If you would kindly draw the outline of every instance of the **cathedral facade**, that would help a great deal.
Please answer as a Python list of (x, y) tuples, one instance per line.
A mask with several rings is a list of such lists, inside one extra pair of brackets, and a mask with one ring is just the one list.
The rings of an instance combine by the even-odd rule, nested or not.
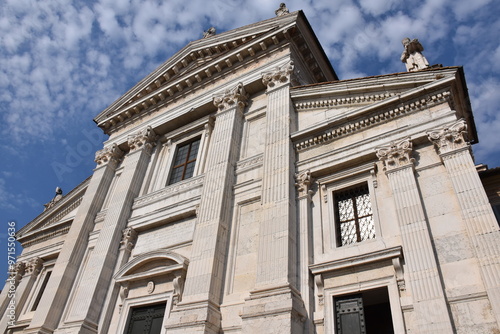
[[(462, 67), (429, 67), (418, 40), (405, 39), (403, 59), (408, 72), (347, 80), (339, 80), (302, 11), (290, 13), (282, 6), (271, 19), (219, 34), (209, 29), (202, 39), (190, 43), (97, 116), (94, 122), (110, 137), (96, 154), (94, 174), (67, 194), (50, 203), (45, 211), (18, 232), (17, 239), (24, 248), (0, 298), (0, 332), (57, 334), (134, 333), (345, 333), (500, 333), (500, 229), (490, 202), (497, 201), (498, 172), (477, 172), (470, 146), (478, 140)], [(14, 318), (9, 318), (9, 283), (16, 286), (16, 308)], [(491, 180), (488, 195), (480, 178)]]

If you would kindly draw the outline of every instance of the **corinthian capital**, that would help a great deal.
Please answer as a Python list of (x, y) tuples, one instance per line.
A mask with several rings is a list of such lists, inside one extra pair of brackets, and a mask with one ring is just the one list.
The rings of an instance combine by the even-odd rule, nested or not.
[(17, 284), (24, 274), (25, 272), (26, 266), (24, 262), (17, 262), (13, 265), (9, 266), (9, 279), (13, 279), (15, 282)]
[(262, 75), (262, 79), (264, 84), (269, 88), (271, 88), (281, 83), (285, 83), (290, 81), (290, 77), (293, 72), (294, 66), (292, 60), (288, 63), (278, 67), (271, 71), (265, 72)]
[(35, 275), (35, 277), (39, 273), (43, 263), (43, 260), (40, 258), (38, 256), (27, 261), (25, 265), (25, 274), (28, 275)]
[(414, 160), (411, 156), (412, 148), (412, 143), (409, 137), (403, 139), (398, 141), (392, 142), (388, 145), (376, 148), (376, 154), (379, 159), (384, 163), (384, 170), (391, 170), (413, 164)]
[(311, 195), (312, 191), (310, 189), (313, 181), (309, 170), (305, 170), (295, 175), (296, 182), (295, 185), (297, 188), (300, 197), (307, 195)]
[(248, 95), (245, 90), (243, 83), (239, 82), (234, 88), (228, 89), (223, 93), (218, 95), (214, 96), (213, 104), (217, 107), (219, 111), (224, 111), (231, 108), (236, 107), (244, 108), (247, 104)]
[(120, 150), (117, 144), (113, 144), (112, 146), (103, 148), (102, 150), (96, 152), (95, 158), (95, 162), (99, 165), (105, 165), (109, 163), (114, 164), (116, 165), (122, 156), (124, 152)]
[(439, 154), (447, 153), (461, 148), (468, 147), (468, 144), (466, 140), (467, 125), (464, 119), (462, 119), (448, 126), (435, 129), (427, 131), (427, 134), (430, 141), (437, 147)]
[(131, 152), (143, 148), (149, 152), (155, 144), (156, 138), (156, 134), (150, 125), (146, 129), (142, 130), (135, 134), (129, 135), (128, 140), (128, 144)]

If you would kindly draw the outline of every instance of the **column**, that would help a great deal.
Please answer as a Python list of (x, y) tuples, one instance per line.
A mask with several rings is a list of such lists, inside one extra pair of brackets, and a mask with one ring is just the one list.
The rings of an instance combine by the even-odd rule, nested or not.
[(126, 226), (127, 220), (130, 214), (134, 198), (138, 196), (150, 158), (152, 148), (156, 140), (156, 135), (150, 126), (139, 133), (129, 136), (128, 143), (130, 150), (122, 162), (123, 171), (110, 201), (105, 218), (94, 248), (89, 258), (80, 282), (76, 287), (76, 292), (69, 309), (68, 316), (60, 332), (65, 334), (74, 333), (97, 333), (100, 313), (104, 305), (105, 299), (117, 260), (122, 231)]
[(261, 195), (262, 213), (262, 220), (259, 227), (259, 240), (258, 259), (255, 288), (246, 300), (242, 316), (244, 333), (254, 333), (260, 331), (264, 328), (281, 328), (281, 332), (294, 333), (303, 333), (303, 321), (306, 315), (303, 302), (297, 289), (297, 269), (296, 238), (297, 234), (296, 217), (296, 198), (294, 186), (295, 158), (293, 148), (290, 139), (293, 110), (290, 95), (290, 77), (293, 71), (293, 63), (289, 62), (269, 72), (263, 74), (263, 82), (267, 87), (267, 101), (265, 143), (263, 162), (262, 191)]
[(220, 327), (220, 311), (219, 307), (222, 292), (227, 252), (228, 232), (232, 212), (234, 175), (234, 167), (238, 159), (243, 122), (243, 112), (247, 102), (247, 96), (243, 84), (239, 83), (236, 87), (227, 90), (214, 98), (214, 104), (218, 108), (205, 168), (205, 176), (200, 205), (197, 215), (197, 222), (193, 240), (193, 247), (181, 302), (174, 306), (167, 323), (167, 333), (185, 332), (187, 325), (190, 332), (219, 333)]
[[(106, 298), (98, 328), (100, 333), (112, 333), (116, 331), (116, 328), (110, 331), (110, 323), (112, 319), (120, 289), (120, 285), (116, 283), (114, 279), (111, 279), (109, 289)], [(137, 233), (132, 227), (127, 227), (122, 232), (122, 239), (120, 243), (118, 258), (113, 273), (115, 273), (128, 262), (131, 253), (137, 239)]]
[(484, 284), (497, 321), (500, 326), (500, 233), (497, 222), (478, 174), (470, 150), (470, 146), (466, 140), (467, 126), (466, 122), (462, 119), (448, 126), (428, 131), (428, 138), (436, 147), (445, 167), (449, 174), (460, 205), (467, 233), (473, 246), (474, 251), (479, 263)]
[(412, 144), (409, 138), (404, 139), (376, 149), (378, 158), (383, 162), (392, 191), (403, 244), (403, 250), (406, 261), (408, 279), (411, 290), (415, 315), (417, 322), (418, 333), (452, 333), (452, 326), (447, 306), (428, 227), (428, 223), (425, 216), (418, 187), (414, 173), (414, 160), (411, 156)]
[(299, 275), (299, 288), (307, 313), (307, 318), (305, 324), (304, 333), (313, 333), (314, 328), (312, 323), (313, 317), (312, 315), (314, 298), (312, 297), (313, 291), (312, 282), (313, 278), (309, 270), (309, 266), (313, 261), (312, 257), (313, 251), (312, 246), (312, 218), (311, 197), (313, 192), (311, 188), (313, 181), (309, 169), (300, 173), (296, 174), (296, 181), (295, 185), (298, 193), (298, 222), (299, 230), (298, 239), (299, 257), (298, 261)]
[(30, 324), (24, 333), (52, 333), (56, 328), (64, 310), (66, 302), (78, 271), (80, 267), (87, 247), (88, 237), (94, 226), (95, 217), (101, 208), (105, 197), (113, 177), (122, 152), (117, 146), (113, 145), (97, 152), (95, 161), (97, 166), (86, 190), (85, 194), (66, 237), (64, 244), (58, 257), (42, 298)]

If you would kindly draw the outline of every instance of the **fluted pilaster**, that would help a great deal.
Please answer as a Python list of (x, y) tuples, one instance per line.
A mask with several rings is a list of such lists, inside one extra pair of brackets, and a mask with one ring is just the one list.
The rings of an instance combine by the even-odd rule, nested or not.
[(474, 247), (474, 251), (480, 265), (482, 276), (487, 293), (498, 323), (500, 323), (500, 231), (487, 196), (475, 167), (466, 136), (467, 132), (467, 125), (464, 119), (447, 126), (428, 131), (429, 140), (434, 144), (450, 177), (459, 202), (468, 235)]
[(452, 328), (440, 277), (428, 227), (415, 176), (413, 166), (414, 160), (411, 156), (412, 144), (409, 138), (404, 139), (376, 149), (377, 155), (383, 163), (392, 191), (396, 207), (397, 216), (400, 228), (407, 268), (406, 273), (409, 277), (408, 281), (411, 288), (419, 333), (435, 333), (439, 332), (452, 333)]
[(167, 329), (169, 333), (174, 333), (178, 330), (184, 333), (182, 326), (191, 326), (193, 332), (218, 333), (220, 326), (220, 313), (219, 306), (223, 285), (223, 276), (226, 259), (226, 248), (229, 236), (228, 231), (232, 212), (234, 175), (234, 166), (238, 158), (243, 121), (243, 113), (248, 96), (241, 82), (233, 88), (227, 90), (223, 93), (214, 97), (214, 104), (218, 110), (211, 136), (210, 145), (205, 168), (205, 176), (200, 205), (197, 214), (197, 221), (189, 267), (182, 296), (182, 301), (175, 306), (167, 323)]
[(91, 332), (97, 332), (100, 312), (105, 302), (109, 286), (118, 257), (118, 250), (122, 235), (122, 231), (126, 226), (126, 222), (129, 215), (134, 198), (138, 196), (149, 161), (151, 149), (154, 145), (156, 138), (154, 131), (149, 127), (129, 137), (128, 143), (130, 150), (122, 161), (123, 171), (110, 200), (106, 215), (97, 239), (96, 245), (89, 258), (88, 263), (82, 275), (81, 281), (76, 290), (75, 296), (69, 308), (69, 312), (66, 320), (67, 326), (64, 330), (68, 333), (77, 333), (83, 328)]

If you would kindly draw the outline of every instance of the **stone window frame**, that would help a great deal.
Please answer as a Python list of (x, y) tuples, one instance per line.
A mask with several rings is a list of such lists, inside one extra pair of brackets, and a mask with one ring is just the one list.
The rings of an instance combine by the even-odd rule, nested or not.
[[(375, 163), (369, 163), (363, 165), (341, 171), (341, 172), (331, 174), (318, 180), (320, 188), (321, 199), (325, 208), (322, 210), (323, 222), (323, 239), (325, 251), (354, 247), (380, 239), (382, 235), (381, 226), (378, 213), (378, 207), (376, 199), (376, 187), (378, 186), (376, 176), (376, 167)], [(341, 191), (358, 186), (364, 183), (368, 185), (369, 196), (372, 208), (375, 231), (375, 237), (371, 239), (342, 246), (338, 244), (338, 239), (337, 219), (335, 211), (335, 193)]]
[[(161, 334), (165, 334), (166, 330), (165, 326), (173, 305), (179, 302), (182, 296), (183, 287), (189, 261), (187, 258), (176, 253), (164, 250), (155, 250), (138, 255), (120, 268), (113, 278), (115, 282), (120, 285), (120, 293), (118, 306), (119, 310), (119, 315), (117, 327), (117, 333), (124, 333), (127, 325), (132, 307), (139, 307), (166, 302), (166, 306), (165, 315), (163, 321)], [(158, 293), (154, 293), (154, 283), (152, 291), (145, 294), (128, 296), (129, 283), (137, 281), (149, 281), (154, 282), (156, 277), (167, 275), (172, 274), (176, 277), (173, 282), (175, 290)], [(157, 264), (157, 267), (144, 272), (134, 273), (133, 272), (147, 263)], [(164, 263), (168, 260), (169, 264)]]
[[(403, 270), (403, 265), (404, 261), (402, 247), (399, 246), (390, 248), (333, 261), (311, 265), (310, 269), (315, 281), (316, 309), (315, 323), (324, 326), (324, 333), (337, 333), (336, 329), (335, 308), (334, 297), (339, 296), (354, 294), (364, 291), (379, 288), (387, 288), (395, 333), (404, 333), (405, 329), (402, 302), (400, 294), (405, 288), (405, 282)], [(370, 266), (392, 266), (394, 269), (394, 274), (389, 276), (385, 275), (378, 277), (374, 277), (366, 281), (358, 281), (354, 282), (350, 281), (346, 284), (341, 285), (328, 283), (328, 280), (334, 277), (338, 277), (354, 268), (367, 265)]]
[(36, 311), (32, 310), (34, 302), (37, 298), (41, 293), (45, 292), (46, 288), (45, 286), (44, 291), (41, 291), (42, 286), (46, 276), (53, 271), (55, 264), (55, 260), (51, 260), (53, 261), (48, 261), (43, 263), (43, 267), (40, 269), (40, 273), (37, 275), (35, 283), (33, 284), (33, 288), (30, 293), (25, 303), (22, 308), (21, 313), (17, 321), (22, 322), (20, 321), (26, 320), (32, 318)]
[[(141, 192), (144, 195), (170, 186), (174, 186), (180, 183), (191, 179), (204, 173), (205, 165), (210, 142), (213, 125), (213, 119), (208, 116), (187, 125), (177, 129), (162, 136), (152, 157), (152, 162), (147, 173), (147, 179)], [(196, 137), (200, 137), (200, 143), (197, 155), (195, 168), (192, 177), (173, 184), (168, 184), (171, 175), (174, 160), (178, 147), (195, 139)]]

